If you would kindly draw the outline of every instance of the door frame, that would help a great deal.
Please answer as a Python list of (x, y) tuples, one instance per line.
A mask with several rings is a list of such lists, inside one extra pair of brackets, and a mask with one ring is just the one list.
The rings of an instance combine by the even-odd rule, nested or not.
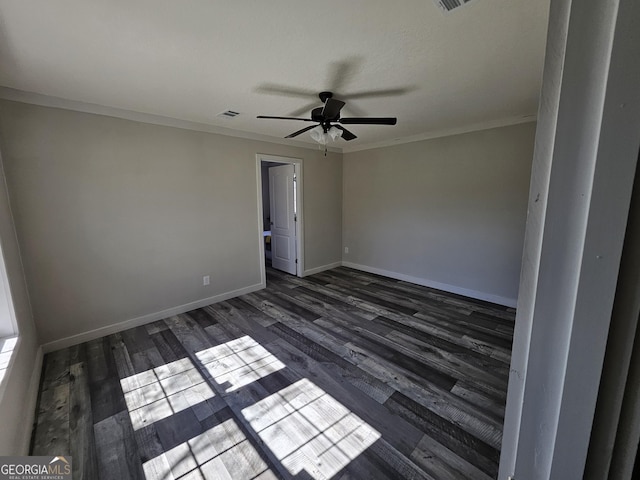
[(280, 156), (258, 153), (256, 156), (256, 175), (257, 197), (257, 212), (258, 240), (261, 282), (266, 286), (265, 252), (264, 249), (263, 226), (262, 175), (262, 170), (261, 165), (262, 161), (294, 165), (296, 180), (295, 198), (296, 204), (296, 253), (298, 261), (296, 267), (296, 277), (302, 277), (304, 270), (304, 243), (303, 234), (304, 230), (303, 185), (303, 172), (302, 159), (298, 158)]

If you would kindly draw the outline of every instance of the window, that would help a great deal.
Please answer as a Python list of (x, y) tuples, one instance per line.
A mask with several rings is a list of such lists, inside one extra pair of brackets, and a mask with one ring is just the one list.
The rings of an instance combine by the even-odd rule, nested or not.
[(17, 343), (17, 327), (15, 321), (15, 317), (4, 260), (1, 248), (0, 249), (0, 386), (2, 382), (9, 367), (12, 355)]

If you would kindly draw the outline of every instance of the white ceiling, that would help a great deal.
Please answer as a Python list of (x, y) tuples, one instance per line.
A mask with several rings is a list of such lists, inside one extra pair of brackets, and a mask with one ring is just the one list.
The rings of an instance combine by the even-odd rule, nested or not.
[[(341, 139), (334, 145), (347, 151), (490, 125), (514, 123), (535, 115), (541, 82), (549, 0), (475, 0), (445, 15), (429, 0), (269, 0), (0, 0), (0, 86), (61, 99), (114, 108), (110, 112), (138, 112), (278, 138), (309, 125), (303, 122), (255, 119), (256, 115), (309, 116), (311, 107), (321, 105), (316, 93), (332, 89), (336, 97), (347, 101), (341, 116), (398, 116), (397, 126), (348, 126), (359, 138), (348, 143)], [(233, 121), (215, 117), (227, 108), (241, 113)], [(306, 96), (275, 94), (277, 88), (306, 92)], [(358, 99), (357, 94), (372, 91), (390, 94)], [(307, 133), (295, 139), (313, 143)]]

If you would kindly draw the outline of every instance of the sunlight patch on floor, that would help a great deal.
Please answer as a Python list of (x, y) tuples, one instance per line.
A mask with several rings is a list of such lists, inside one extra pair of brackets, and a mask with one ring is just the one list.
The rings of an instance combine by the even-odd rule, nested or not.
[(375, 430), (320, 388), (305, 378), (285, 388), (253, 405), (242, 410), (244, 416), (266, 445), (294, 476), (304, 470), (315, 479), (330, 478), (341, 470), (376, 441), (381, 435)]
[[(258, 400), (253, 404), (241, 410), (243, 426), (251, 431), (252, 441), (263, 442), (279, 463), (293, 475), (319, 480), (333, 477), (380, 438), (381, 434), (307, 378), (303, 378), (274, 393)], [(214, 397), (214, 392), (208, 384), (211, 379), (225, 392), (233, 392), (273, 373), (286, 368), (275, 356), (249, 336), (245, 336), (198, 352), (194, 355), (211, 377), (206, 381), (189, 359), (183, 359), (121, 380), (122, 386), (134, 429), (142, 428)], [(143, 464), (146, 479), (205, 480), (220, 478), (272, 479), (277, 477), (270, 469), (234, 418), (229, 418)]]
[(278, 478), (269, 468), (232, 418), (224, 422), (185, 442), (143, 464), (146, 479), (206, 480), (222, 478), (268, 480)]
[(215, 396), (213, 391), (189, 359), (186, 358), (122, 379), (121, 384), (134, 431), (139, 429), (203, 402)]
[(197, 358), (206, 368), (216, 382), (225, 388), (226, 392), (234, 391), (272, 373), (285, 368), (284, 364), (262, 346), (249, 336), (244, 336), (197, 353)]

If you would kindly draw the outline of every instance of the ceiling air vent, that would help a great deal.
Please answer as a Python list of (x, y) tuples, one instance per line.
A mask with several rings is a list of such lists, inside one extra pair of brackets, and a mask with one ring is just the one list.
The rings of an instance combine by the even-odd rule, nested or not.
[(434, 3), (444, 11), (449, 12), (470, 2), (472, 0), (434, 0)]
[(227, 110), (216, 115), (216, 117), (228, 119), (232, 119), (239, 115), (239, 112), (234, 111), (230, 110)]

